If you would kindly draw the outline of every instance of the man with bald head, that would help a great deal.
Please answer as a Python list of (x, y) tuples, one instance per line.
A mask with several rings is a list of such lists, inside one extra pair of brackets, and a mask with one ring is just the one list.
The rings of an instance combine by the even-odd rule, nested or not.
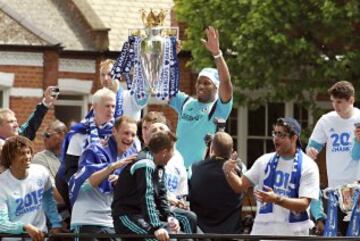
[(233, 141), (231, 136), (224, 132), (216, 132), (210, 146), (210, 157), (202, 161), (192, 164), (192, 173), (190, 181), (190, 192), (189, 197), (191, 210), (195, 212), (198, 218), (198, 224), (205, 233), (242, 233), (241, 218), (242, 194), (234, 192), (228, 183), (222, 169), (224, 162), (231, 158), (233, 151)]

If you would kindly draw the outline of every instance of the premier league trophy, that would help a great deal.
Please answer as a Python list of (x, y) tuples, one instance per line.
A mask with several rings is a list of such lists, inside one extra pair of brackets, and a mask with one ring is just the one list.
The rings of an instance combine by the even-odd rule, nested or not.
[(179, 70), (176, 52), (177, 28), (166, 28), (162, 26), (165, 18), (165, 10), (161, 10), (156, 14), (152, 9), (148, 14), (143, 9), (141, 15), (144, 26), (142, 29), (133, 29), (129, 30), (129, 34), (128, 41), (124, 43), (123, 47), (117, 60), (112, 70), (112, 75), (114, 79), (120, 80), (122, 75), (125, 79), (129, 90), (139, 99), (144, 98), (149, 94), (161, 100), (166, 100), (175, 95), (178, 91), (179, 79)]

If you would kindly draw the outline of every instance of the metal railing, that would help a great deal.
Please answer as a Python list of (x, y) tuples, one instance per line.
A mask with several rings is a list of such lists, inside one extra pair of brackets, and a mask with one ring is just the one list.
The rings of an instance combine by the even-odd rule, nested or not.
[[(338, 237), (326, 237), (310, 235), (311, 236), (295, 236), (273, 235), (259, 235), (237, 234), (213, 234), (207, 233), (205, 234), (169, 234), (171, 239), (213, 239), (220, 240), (224, 239), (245, 240), (319, 240), (323, 241), (332, 240), (360, 240), (360, 237), (350, 237), (346, 236)], [(80, 238), (113, 238), (140, 239), (144, 239), (155, 238), (155, 236), (151, 234), (108, 234), (86, 233), (58, 233), (54, 234), (48, 233), (44, 236), (50, 239), (53, 238), (61, 239), (59, 238), (66, 238), (66, 239), (79, 237)], [(9, 237), (26, 238), (30, 237), (26, 234), (8, 234), (0, 233), (1, 238)]]

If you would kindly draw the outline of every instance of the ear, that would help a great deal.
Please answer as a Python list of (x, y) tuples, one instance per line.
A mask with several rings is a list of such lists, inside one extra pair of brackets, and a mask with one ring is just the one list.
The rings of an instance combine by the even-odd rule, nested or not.
[(291, 137), (291, 141), (296, 144), (296, 143), (298, 139), (299, 138), (301, 138), (296, 135), (294, 135)]
[(112, 129), (112, 135), (114, 135), (115, 136), (117, 132), (116, 127), (115, 129), (115, 125)]
[(355, 98), (356, 97), (352, 96), (349, 98), (349, 102), (352, 104), (356, 103), (355, 102)]

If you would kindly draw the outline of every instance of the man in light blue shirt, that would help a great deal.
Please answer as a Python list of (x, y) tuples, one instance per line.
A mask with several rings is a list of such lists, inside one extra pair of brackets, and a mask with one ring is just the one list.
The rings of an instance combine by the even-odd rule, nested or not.
[(184, 158), (186, 168), (189, 168), (193, 162), (203, 160), (206, 149), (204, 138), (208, 133), (213, 134), (216, 130), (216, 125), (214, 122), (215, 118), (227, 119), (232, 109), (233, 99), (233, 89), (228, 68), (219, 46), (219, 36), (217, 30), (210, 26), (206, 30), (207, 40), (202, 40), (205, 46), (213, 56), (217, 68), (205, 68), (200, 72), (195, 86), (196, 92), (196, 98), (192, 97), (182, 92), (178, 92), (175, 96), (170, 99), (170, 105), (178, 114), (178, 121), (176, 133), (178, 138), (176, 146)]

